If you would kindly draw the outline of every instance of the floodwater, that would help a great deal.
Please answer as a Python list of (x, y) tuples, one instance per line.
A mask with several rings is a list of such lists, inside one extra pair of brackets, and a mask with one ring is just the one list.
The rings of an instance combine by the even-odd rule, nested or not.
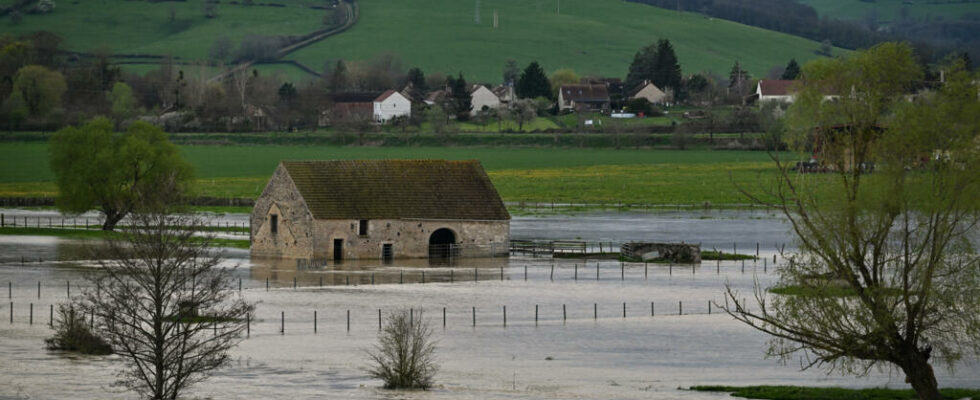
[[(512, 223), (512, 237), (611, 241), (646, 240), (700, 242), (706, 248), (731, 249), (733, 241), (742, 253), (754, 253), (757, 242), (767, 263), (707, 262), (699, 266), (638, 264), (522, 257), (461, 260), (452, 265), (431, 265), (426, 261), (362, 262), (297, 269), (295, 262), (248, 258), (246, 251), (228, 250), (229, 265), (237, 264), (244, 297), (258, 304), (250, 335), (232, 353), (233, 363), (193, 389), (193, 396), (221, 399), (285, 398), (306, 399), (709, 399), (728, 398), (727, 394), (691, 392), (682, 388), (705, 384), (751, 385), (758, 384), (865, 387), (873, 386), (906, 387), (902, 374), (886, 370), (861, 378), (801, 370), (797, 359), (785, 365), (763, 357), (767, 337), (709, 308), (709, 301), (722, 302), (726, 283), (750, 297), (754, 282), (765, 285), (775, 279), (771, 256), (785, 243), (790, 246), (785, 223), (765, 212), (713, 212), (709, 213), (599, 213), (576, 216), (518, 217)], [(65, 301), (68, 291), (80, 291), (81, 275), (89, 269), (82, 243), (51, 238), (0, 236), (0, 284), (12, 286), (11, 298), (0, 306), (0, 399), (94, 399), (134, 397), (111, 387), (117, 364), (113, 357), (76, 357), (44, 351), (42, 339), (51, 333), (47, 326), (49, 305)], [(378, 315), (410, 307), (433, 326), (441, 369), (434, 389), (426, 392), (392, 392), (379, 389), (380, 382), (367, 376), (365, 351), (376, 342)], [(939, 370), (941, 385), (980, 388), (980, 364), (969, 360), (953, 373)], [(14, 324), (8, 323), (13, 301)], [(31, 326), (30, 302), (35, 310)]]

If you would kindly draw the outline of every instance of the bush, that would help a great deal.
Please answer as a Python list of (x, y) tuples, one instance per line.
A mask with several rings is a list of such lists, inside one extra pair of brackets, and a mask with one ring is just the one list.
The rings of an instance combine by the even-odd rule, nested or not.
[(112, 353), (112, 348), (106, 341), (92, 333), (89, 328), (85, 325), (84, 316), (77, 314), (72, 306), (63, 304), (58, 306), (58, 318), (55, 328), (56, 332), (53, 337), (45, 339), (47, 350), (59, 350), (76, 352), (84, 354), (105, 355)]
[(374, 351), (368, 353), (375, 365), (367, 372), (373, 377), (383, 380), (385, 389), (428, 389), (432, 384), (432, 380), (438, 369), (434, 357), (435, 345), (431, 339), (432, 330), (423, 319), (421, 313), (413, 316), (409, 310), (392, 314), (387, 318), (385, 327), (379, 337), (379, 342)]

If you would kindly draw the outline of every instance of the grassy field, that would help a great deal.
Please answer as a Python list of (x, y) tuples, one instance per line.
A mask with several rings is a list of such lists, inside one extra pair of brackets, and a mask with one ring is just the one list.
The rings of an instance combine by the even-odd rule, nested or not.
[(881, 21), (886, 23), (899, 17), (902, 8), (907, 9), (909, 15), (918, 18), (927, 16), (951, 18), (955, 19), (967, 13), (975, 13), (980, 12), (980, 3), (974, 0), (960, 1), (943, 0), (937, 1), (880, 0), (870, 2), (858, 0), (801, 0), (801, 2), (814, 8), (820, 16), (824, 16), (848, 19), (859, 19), (876, 9)]
[[(403, 147), (274, 146), (181, 146), (181, 151), (197, 170), (199, 195), (222, 197), (255, 197), (260, 194), (277, 163), (282, 160), (416, 158), (451, 159), (480, 159), (504, 200), (540, 202), (621, 202), (667, 204), (701, 204), (707, 201), (716, 206), (743, 204), (747, 202), (732, 182), (755, 188), (766, 183), (776, 173), (765, 152), (692, 150), (628, 150), (598, 149)], [(47, 145), (43, 143), (1, 143), (0, 148), (0, 196), (55, 196), (56, 190), (48, 164)], [(802, 177), (799, 179), (822, 179), (818, 177)]]
[[(522, 67), (536, 59), (548, 73), (568, 66), (579, 73), (624, 77), (636, 50), (661, 38), (669, 38), (674, 45), (685, 74), (708, 69), (726, 76), (736, 59), (755, 76), (763, 75), (774, 65), (784, 65), (792, 57), (801, 62), (814, 58), (819, 44), (809, 40), (690, 13), (681, 13), (644, 5), (610, 0), (562, 0), (560, 15), (555, 1), (485, 0), (480, 2), (480, 23), (475, 22), (474, 2), (453, 0), (359, 0), (360, 20), (350, 31), (296, 52), (287, 57), (312, 66), (321, 65), (327, 59), (367, 59), (382, 53), (395, 53), (409, 66), (419, 66), (428, 74), (438, 72), (455, 74), (461, 71), (470, 82), (500, 82), (502, 66), (507, 59), (514, 58)], [(493, 26), (494, 12), (498, 14), (498, 29)]]
[[(912, 390), (885, 389), (881, 388), (861, 389), (827, 388), (788, 386), (749, 386), (745, 387), (723, 386), (695, 386), (690, 390), (714, 392), (729, 392), (732, 396), (755, 399), (790, 400), (913, 400), (918, 398)], [(962, 389), (942, 389), (941, 393), (944, 399), (955, 399), (976, 398), (980, 397), (980, 390)]]
[[(310, 0), (276, 0), (288, 7), (251, 7), (223, 2), (218, 6), (218, 17), (210, 19), (204, 17), (204, 0), (190, 0), (174, 2), (108, 0), (76, 1), (58, 1), (55, 11), (45, 15), (25, 14), (22, 22), (14, 25), (9, 18), (0, 19), (0, 31), (17, 35), (43, 29), (57, 33), (65, 40), (63, 47), (78, 51), (92, 51), (105, 48), (115, 53), (170, 55), (197, 60), (206, 57), (209, 48), (218, 37), (227, 36), (237, 43), (247, 34), (272, 35), (295, 35), (304, 34), (323, 27), (321, 19), (325, 11), (312, 9), (307, 6), (323, 4)], [(171, 8), (175, 11), (175, 21), (170, 21)]]

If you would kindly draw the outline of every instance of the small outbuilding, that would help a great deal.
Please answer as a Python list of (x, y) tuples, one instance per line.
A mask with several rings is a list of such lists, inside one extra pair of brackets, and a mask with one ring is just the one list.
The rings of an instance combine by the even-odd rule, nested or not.
[(284, 161), (279, 164), (262, 194), (256, 201), (251, 217), (252, 228), (251, 254), (259, 256), (344, 260), (353, 259), (431, 258), (504, 256), (508, 254), (510, 216), (479, 161), (413, 160), (334, 160), (330, 161)]

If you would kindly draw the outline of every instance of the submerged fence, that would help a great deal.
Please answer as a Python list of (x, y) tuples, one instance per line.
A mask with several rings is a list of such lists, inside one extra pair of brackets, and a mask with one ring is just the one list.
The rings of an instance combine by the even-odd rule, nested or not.
[[(64, 217), (24, 216), (9, 216), (0, 212), (0, 228), (21, 228), (79, 230), (98, 230), (102, 227), (100, 220), (96, 218), (81, 217), (69, 218)], [(203, 224), (201, 231), (217, 233), (223, 233), (238, 236), (250, 236), (250, 222), (211, 221)], [(125, 223), (121, 223), (119, 227), (125, 227)]]

